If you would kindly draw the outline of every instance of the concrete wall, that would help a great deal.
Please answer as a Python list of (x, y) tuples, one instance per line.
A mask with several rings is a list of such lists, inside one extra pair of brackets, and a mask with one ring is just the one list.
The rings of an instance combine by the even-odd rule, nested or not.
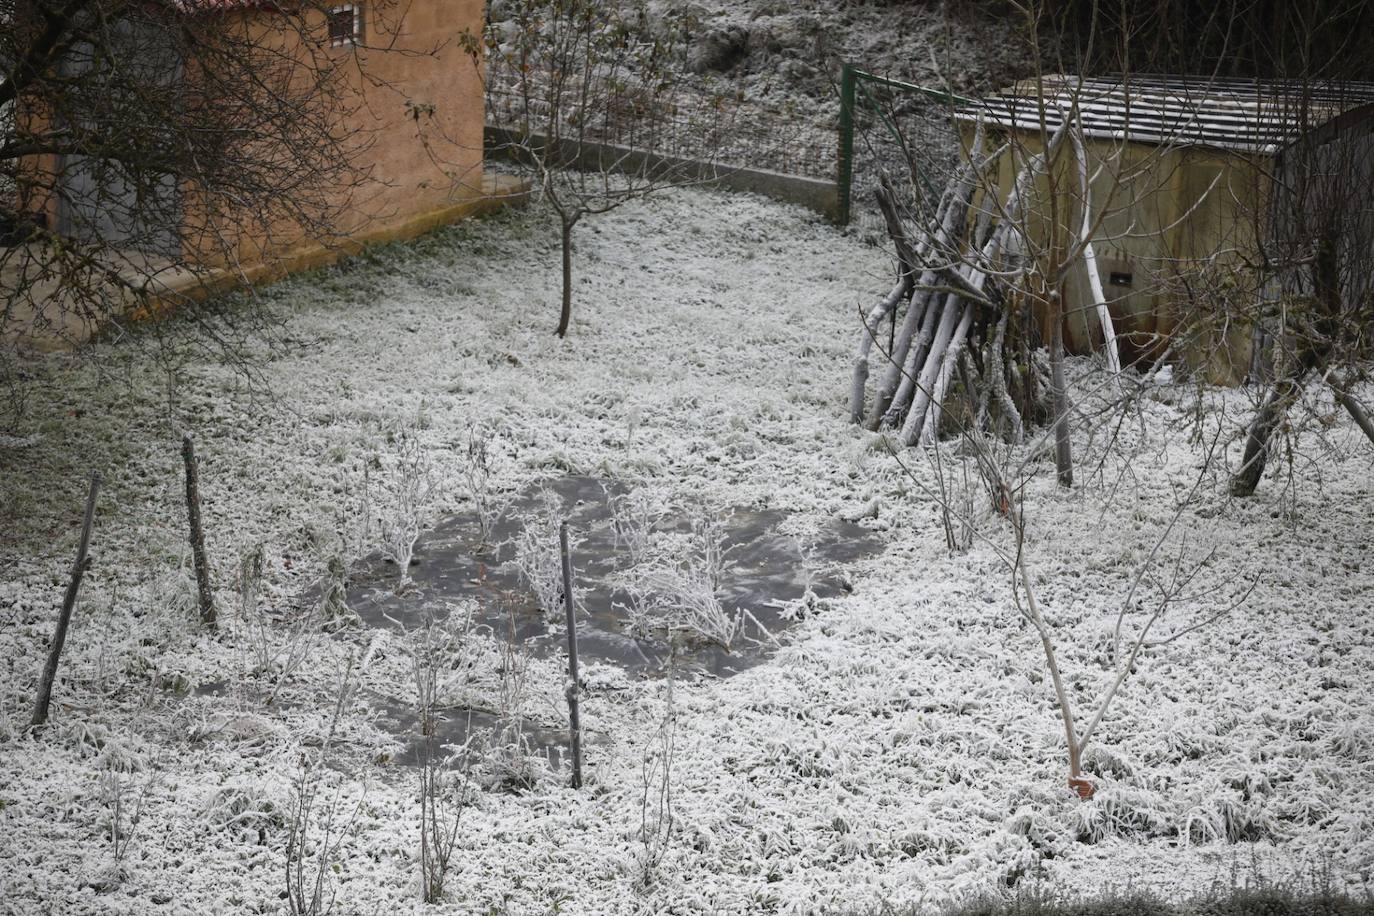
[[(839, 189), (835, 182), (759, 169), (736, 168), (674, 157), (612, 144), (582, 143), (558, 158), (573, 161), (590, 170), (612, 165), (619, 171), (641, 174), (673, 175), (674, 180), (693, 181), (706, 186), (761, 194), (779, 201), (801, 205), (835, 221), (839, 218)], [(486, 147), (490, 156), (519, 157), (512, 132), (504, 128), (488, 126), (486, 130)], [(529, 141), (536, 145), (543, 144), (545, 139), (535, 134)]]

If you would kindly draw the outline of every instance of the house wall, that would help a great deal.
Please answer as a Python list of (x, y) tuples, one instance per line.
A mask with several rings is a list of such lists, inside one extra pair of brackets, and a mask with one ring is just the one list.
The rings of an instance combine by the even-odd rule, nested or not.
[[(1261, 161), (1246, 155), (1201, 148), (1162, 148), (1150, 145), (1089, 139), (1086, 143), (1094, 243), (1102, 285), (1124, 362), (1146, 365), (1166, 354), (1217, 383), (1234, 384), (1243, 380), (1250, 366), (1252, 329), (1221, 318), (1229, 310), (1217, 308), (1218, 296), (1243, 295), (1252, 283), (1241, 271), (1244, 259), (1253, 255), (1256, 222), (1265, 198), (1265, 174)], [(1065, 139), (1050, 173), (1039, 176), (1030, 195), (1027, 226), (1034, 251), (1061, 255), (1080, 236), (1082, 213), (1080, 181), (1071, 144)], [(1070, 352), (1087, 353), (1102, 347), (1102, 333), (1084, 261), (1070, 264), (1062, 290), (1065, 315), (1065, 343)], [(991, 182), (1004, 201), (1020, 169), (1043, 149), (1039, 135), (1019, 132), (1013, 136), (1011, 155), (1003, 157)], [(1038, 307), (1042, 336), (1049, 339), (1048, 308)], [(972, 144), (972, 128), (964, 125), (964, 144)], [(1194, 334), (1189, 340), (1178, 338), (1185, 326)], [(990, 145), (1006, 141), (1005, 137), (988, 139)]]
[[(414, 233), (415, 227), (436, 224), (470, 211), (482, 192), (484, 100), (480, 61), (473, 61), (460, 40), (464, 33), (481, 36), (484, 13), (483, 0), (364, 0), (364, 45), (325, 49), (353, 102), (339, 120), (338, 131), (358, 148), (351, 161), (365, 176), (320, 200), (324, 210), (334, 210), (333, 234), (323, 239), (285, 212), (256, 213), (212, 212), (193, 184), (180, 187), (182, 251), (187, 263), (245, 272), (260, 265), (302, 262), (303, 251), (346, 248), (361, 238), (371, 242)], [(300, 60), (301, 79), (309, 79), (320, 61), (304, 66), (308, 50), (300, 38), (301, 24), (286, 17), (298, 14), (239, 8), (206, 13), (202, 24), (251, 38), (256, 46), (272, 49), (280, 61)], [(59, 227), (59, 206), (51, 194), (21, 202), (26, 211), (45, 214), (50, 226)], [(64, 165), (47, 155), (25, 165), (37, 172), (60, 175)], [(41, 128), (48, 116), (37, 106), (20, 110), (21, 122)], [(322, 34), (325, 28), (323, 11), (311, 9), (305, 26)], [(193, 82), (198, 74), (189, 70), (184, 77)]]
[[(464, 33), (481, 36), (485, 4), (480, 0), (363, 0), (363, 44), (326, 49), (355, 102), (339, 121), (339, 130), (357, 149), (351, 158), (361, 177), (323, 201), (335, 209), (332, 237), (316, 238), (287, 218), (273, 219), (267, 228), (248, 221), (249, 231), (232, 219), (210, 218), (195, 202), (195, 188), (185, 188), (187, 247), (201, 262), (223, 267), (226, 237), (239, 266), (299, 260), (303, 249), (338, 247), (364, 237), (370, 242), (410, 234), (413, 226), (471, 210), (470, 203), (482, 194), (484, 94), (480, 61), (473, 61), (460, 40)], [(303, 58), (297, 23), (282, 23), (281, 14), (255, 10), (222, 14), (264, 46), (279, 48), (283, 57)], [(323, 11), (309, 10), (307, 27), (324, 31)]]

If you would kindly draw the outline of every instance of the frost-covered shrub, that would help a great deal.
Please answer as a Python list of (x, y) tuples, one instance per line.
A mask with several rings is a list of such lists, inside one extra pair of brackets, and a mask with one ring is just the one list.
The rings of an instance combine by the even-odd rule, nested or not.
[(466, 439), (461, 455), (461, 477), (479, 527), (480, 548), (491, 547), (494, 528), (506, 509), (494, 483), (496, 453), (493, 447), (494, 432), (488, 426), (473, 423), (468, 426)]
[(148, 794), (156, 779), (156, 773), (152, 774), (138, 786), (134, 786), (127, 775), (116, 770), (110, 770), (101, 777), (101, 795), (107, 808), (106, 833), (109, 841), (112, 866), (103, 875), (101, 880), (107, 889), (121, 882), (126, 875), (124, 863), (130, 847), (138, 832)]
[[(520, 517), (521, 527), (513, 539), (514, 562), (522, 580), (548, 621), (555, 624), (563, 617), (563, 589), (559, 531), (562, 520), (563, 506), (556, 494), (546, 489), (539, 494), (534, 509)], [(569, 531), (570, 549), (576, 546), (579, 540), (574, 532)], [(575, 583), (573, 599), (577, 601), (577, 587)]]
[(394, 435), (395, 454), (391, 458), (389, 470), (390, 504), (381, 520), (381, 530), (383, 555), (398, 566), (397, 592), (404, 591), (409, 582), (409, 573), (415, 546), (424, 527), (428, 522), (436, 492), (431, 462), (414, 429), (407, 429)]
[(419, 728), (423, 757), (418, 770), (420, 818), (420, 862), (422, 897), (428, 904), (442, 901), (450, 859), (457, 844), (462, 812), (467, 803), (467, 747), (460, 749), (456, 754), (463, 759), (459, 774), (449, 771), (450, 757), (443, 753), (437, 733), (437, 708), (439, 695), (447, 688), (448, 672), (457, 671), (460, 677), (466, 677), (470, 652), (468, 639), (473, 611), (470, 605), (462, 612), (451, 612), (438, 619), (427, 619), (423, 627), (409, 635)]
[(178, 640), (186, 632), (186, 622), (198, 618), (198, 595), (196, 583), (190, 563), (189, 553), (183, 552), (174, 566), (155, 582), (153, 589), (153, 606), (155, 613), (164, 618), (169, 626), (155, 628), (153, 632), (158, 635), (160, 647), (165, 648)]
[(506, 790), (531, 788), (538, 782), (539, 774), (524, 712), (528, 696), (527, 672), (528, 658), (525, 644), (513, 638), (502, 641), (496, 706), (497, 722), (480, 749), (476, 766), (491, 786)]
[(723, 578), (730, 567), (724, 522), (719, 516), (708, 512), (693, 520), (690, 533), (686, 538), (652, 539), (643, 560), (630, 570), (630, 582), (626, 589), (632, 600), (629, 610), (633, 627), (642, 630), (663, 629), (679, 633), (729, 650), (740, 635), (745, 617), (744, 611), (729, 613), (721, 602), (719, 594)]
[(286, 825), (283, 803), (261, 786), (240, 780), (220, 787), (210, 797), (200, 811), (203, 821), (214, 829), (227, 832), (239, 842), (260, 842), (266, 833), (279, 831)]
[(638, 837), (640, 845), (636, 858), (639, 883), (646, 888), (654, 883), (669, 852), (676, 825), (673, 770), (675, 762), (676, 716), (672, 677), (666, 683), (666, 712), (644, 754), (640, 774), (640, 824)]
[(316, 611), (316, 615), (320, 628), (330, 633), (361, 624), (360, 618), (348, 605), (346, 600), (347, 570), (342, 556), (336, 552), (325, 557), (317, 584), (319, 595)]
[(673, 565), (661, 564), (642, 571), (637, 589), (643, 606), (648, 609), (645, 617), (668, 629), (686, 633), (690, 636), (726, 649), (732, 646), (741, 629), (742, 614), (729, 614), (720, 601), (710, 572), (690, 559), (686, 563)]
[(62, 728), (63, 739), (73, 748), (78, 757), (93, 761), (100, 770), (129, 774), (141, 771), (146, 767), (147, 748), (136, 735), (118, 735), (105, 725), (77, 720)]
[(668, 503), (648, 488), (637, 488), (629, 492), (611, 499), (609, 504), (612, 516), (611, 523), (616, 548), (625, 552), (631, 566), (636, 566), (645, 561), (654, 545), (657, 529), (669, 509)]

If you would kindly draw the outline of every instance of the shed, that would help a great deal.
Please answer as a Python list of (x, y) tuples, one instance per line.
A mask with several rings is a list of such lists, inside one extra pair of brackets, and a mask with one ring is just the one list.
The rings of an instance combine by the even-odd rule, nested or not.
[[(980, 101), (963, 105), (954, 112), (966, 150), (971, 148), (978, 122), (985, 126), (990, 144), (1010, 141), (1011, 155), (1003, 157), (990, 183), (1004, 199), (1021, 166), (1044, 149), (1045, 140), (1068, 118), (1083, 134), (1090, 177), (1088, 198), (1101, 281), (1126, 362), (1150, 362), (1169, 355), (1220, 383), (1241, 383), (1251, 371), (1257, 337), (1253, 326), (1235, 316), (1256, 314), (1256, 303), (1292, 287), (1283, 268), (1309, 240), (1314, 207), (1346, 226), (1342, 245), (1374, 252), (1370, 194), (1374, 189), (1374, 84), (1326, 84), (1184, 76), (1085, 77), (1057, 74), (1020, 82)], [(1070, 145), (1065, 142), (1036, 186), (1036, 206), (1027, 228), (1037, 247), (1058, 246), (1079, 233), (1083, 198)], [(1100, 345), (1101, 333), (1085, 268), (1077, 265), (1067, 273), (1062, 291), (1066, 315), (1065, 342), (1071, 351), (1086, 352)], [(1369, 296), (1370, 279), (1351, 275), (1343, 280), (1347, 296)], [(1227, 297), (1251, 300), (1241, 308), (1221, 307)], [(1185, 326), (1198, 333), (1183, 340), (1178, 332)]]

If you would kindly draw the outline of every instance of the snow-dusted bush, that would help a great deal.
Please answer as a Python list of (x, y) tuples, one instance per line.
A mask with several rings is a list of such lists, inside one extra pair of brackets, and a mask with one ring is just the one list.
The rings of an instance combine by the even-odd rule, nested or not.
[(436, 493), (436, 488), (431, 461), (414, 428), (408, 428), (393, 434), (394, 453), (391, 457), (389, 471), (389, 494), (391, 502), (381, 520), (382, 549), (385, 557), (397, 565), (398, 571), (397, 592), (404, 592), (410, 580), (410, 568), (416, 543), (429, 520)]
[(640, 487), (612, 498), (609, 502), (612, 530), (616, 548), (625, 552), (630, 566), (635, 566), (645, 561), (654, 542), (657, 528), (670, 508), (668, 502), (658, 494), (648, 488)]
[(215, 829), (227, 832), (242, 842), (259, 842), (269, 830), (274, 833), (285, 826), (284, 804), (258, 783), (240, 779), (220, 787), (213, 792), (199, 813), (204, 822)]
[[(559, 531), (562, 520), (563, 506), (557, 495), (546, 488), (536, 498), (534, 509), (519, 516), (520, 528), (513, 540), (514, 562), (524, 583), (548, 621), (556, 626), (563, 617), (563, 589)], [(573, 531), (569, 531), (570, 548), (575, 549), (580, 540)], [(576, 607), (578, 588), (574, 582), (574, 601)]]
[(494, 432), (489, 426), (473, 423), (468, 426), (465, 446), (461, 454), (462, 460), (461, 476), (479, 526), (480, 548), (490, 548), (495, 526), (504, 512), (505, 506), (494, 480), (496, 472), (493, 444)]
[(130, 847), (137, 836), (148, 794), (155, 783), (156, 773), (150, 775), (136, 786), (128, 775), (117, 769), (110, 769), (101, 776), (101, 795), (107, 810), (105, 825), (109, 846), (110, 858), (93, 882), (101, 889), (108, 891), (119, 885), (129, 875), (126, 863)]
[(639, 847), (637, 852), (638, 880), (645, 889), (654, 883), (668, 853), (675, 827), (675, 814), (673, 792), (676, 730), (677, 726), (673, 679), (671, 673), (665, 685), (666, 697), (666, 712), (645, 752), (641, 763)]
[(287, 822), (287, 840), (285, 852), (285, 894), (291, 916), (321, 916), (332, 911), (335, 897), (333, 875), (342, 857), (341, 850), (361, 802), (348, 812), (342, 798), (341, 776), (331, 766), (338, 729), (349, 707), (355, 687), (354, 660), (351, 654), (335, 685), (335, 703), (326, 731), (315, 750), (301, 749), (297, 771), (293, 779)]
[(676, 540), (662, 544), (632, 570), (633, 581), (629, 589), (634, 607), (633, 618), (654, 626), (683, 634), (729, 650), (741, 632), (746, 612), (729, 613), (721, 602), (719, 594), (723, 578), (730, 566), (724, 521), (718, 514), (703, 510), (692, 522), (690, 534), (684, 544)]
[(423, 900), (428, 904), (443, 901), (450, 859), (457, 844), (468, 787), (467, 747), (455, 752), (463, 759), (456, 770), (450, 769), (450, 757), (439, 744), (437, 710), (446, 672), (456, 672), (465, 677), (468, 668), (472, 606), (453, 610), (438, 620), (428, 616), (421, 628), (409, 635), (422, 756), (417, 774), (420, 815), (420, 875)]

